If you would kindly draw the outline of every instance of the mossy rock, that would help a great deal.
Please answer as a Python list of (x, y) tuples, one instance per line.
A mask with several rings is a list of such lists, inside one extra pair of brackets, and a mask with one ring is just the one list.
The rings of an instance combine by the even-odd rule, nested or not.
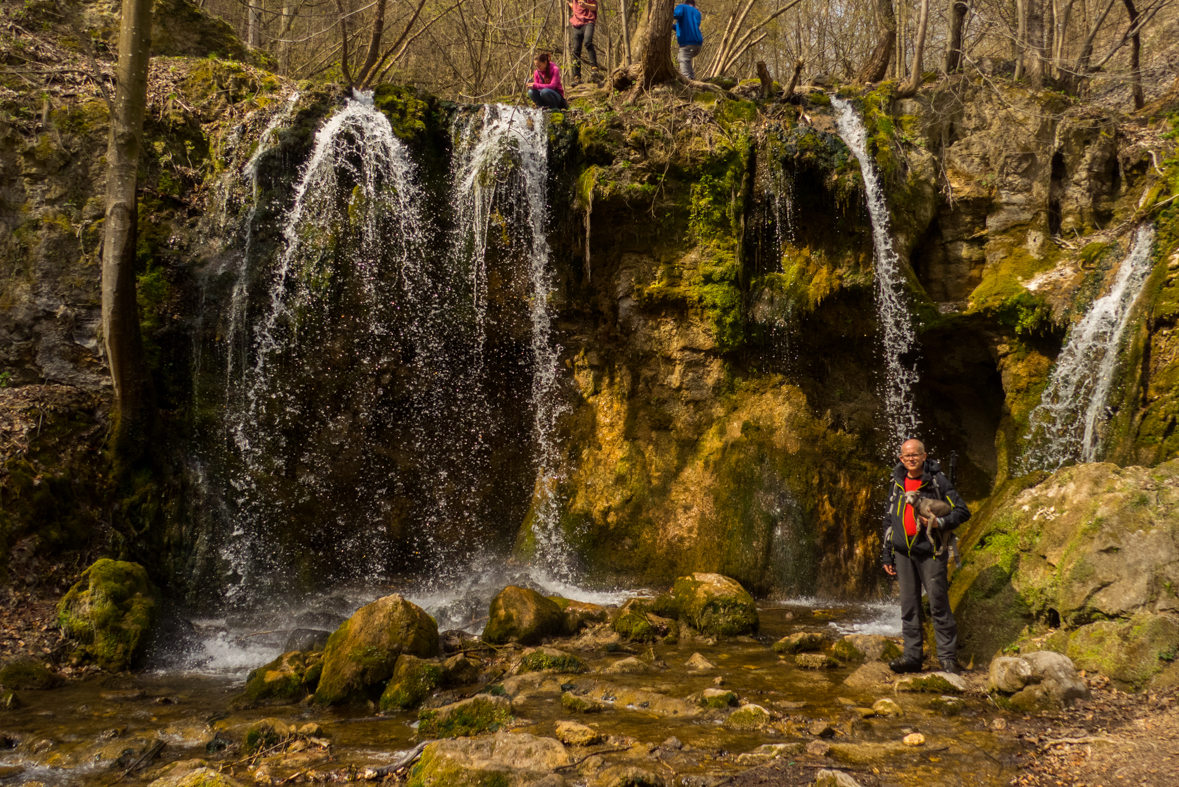
[(506, 725), (513, 717), (512, 703), (505, 697), (482, 694), (439, 708), (419, 711), (418, 735), (427, 738), (448, 738), (470, 736), (497, 731)]
[(243, 787), (243, 783), (211, 768), (201, 767), (173, 776), (166, 776), (151, 782), (150, 787)]
[(1105, 675), (1120, 685), (1135, 690), (1142, 690), (1153, 677), (1174, 663), (1179, 656), (1179, 617), (1144, 613), (1126, 621), (1100, 621), (1087, 625), (1070, 634), (1065, 654), (1081, 669)]
[(658, 631), (648, 618), (646, 614), (637, 610), (627, 610), (617, 616), (612, 625), (613, 630), (626, 640), (637, 642), (652, 642), (658, 637)]
[(444, 670), (441, 665), (406, 654), (398, 657), (393, 675), (380, 699), (379, 706), (382, 711), (403, 710), (416, 707), (436, 688), (442, 683)]
[(777, 653), (798, 653), (821, 650), (827, 640), (823, 634), (815, 632), (797, 632), (777, 640), (772, 647), (773, 651)]
[(879, 660), (887, 662), (903, 657), (903, 647), (890, 640), (885, 643)]
[(267, 718), (255, 722), (249, 725), (243, 739), (243, 746), (246, 751), (251, 752), (269, 749), (290, 738), (294, 733), (293, 727), (278, 719)]
[(560, 701), (563, 708), (571, 712), (584, 714), (601, 712), (604, 706), (599, 702), (593, 699), (566, 691), (561, 696)]
[(587, 667), (579, 658), (563, 651), (553, 648), (541, 647), (525, 651), (518, 670), (520, 674), (531, 672), (559, 673), (574, 674), (585, 672)]
[(737, 581), (719, 574), (696, 573), (686, 577), (680, 577), (675, 581), (672, 592), (682, 620), (704, 635), (731, 636), (755, 633), (758, 629), (759, 621), (754, 599)]
[(460, 653), (445, 660), (442, 665), (443, 673), (443, 681), (446, 685), (457, 686), (470, 684), (476, 682), (479, 676), (479, 667), (475, 662)]
[(0, 686), (7, 690), (44, 690), (56, 688), (64, 683), (64, 679), (41, 662), (30, 659), (21, 659), (8, 662), (0, 669)]
[(410, 771), (408, 781), (409, 787), (512, 787), (516, 782), (510, 769), (503, 766), (487, 763), (472, 767), (469, 763), (454, 760), (440, 753), (432, 746), (427, 746), (419, 760)]
[(796, 664), (799, 668), (817, 670), (837, 668), (840, 663), (831, 657), (821, 653), (800, 653), (795, 655), (794, 660)]
[(702, 707), (717, 709), (724, 709), (738, 704), (738, 697), (734, 692), (726, 690), (713, 688), (703, 689), (696, 702)]
[(772, 717), (769, 711), (762, 707), (754, 704), (748, 704), (735, 711), (724, 720), (724, 727), (735, 730), (759, 730), (764, 729), (772, 723)]
[(406, 654), (423, 658), (435, 657), (440, 652), (437, 623), (420, 608), (399, 595), (394, 594), (377, 600), (359, 609), (332, 634), (325, 648), (322, 673), (315, 695), (315, 703), (325, 705), (374, 699), (385, 688), (394, 671), (398, 656)]
[(283, 654), (263, 667), (251, 671), (247, 679), (245, 690), (230, 702), (232, 708), (241, 709), (256, 707), (263, 705), (296, 703), (314, 691), (321, 673), (322, 654), (293, 651)]
[(253, 59), (250, 52), (237, 35), (231, 25), (219, 18), (206, 13), (191, 0), (155, 0), (153, 5), (151, 43), (152, 54), (156, 56), (171, 56), (199, 58), (213, 56), (246, 62)]
[(492, 644), (502, 644), (513, 642), (529, 645), (539, 644), (544, 637), (556, 636), (562, 633), (565, 623), (564, 613), (559, 605), (533, 590), (509, 585), (491, 601), (489, 620), (483, 632), (483, 639)]
[(598, 623), (608, 622), (609, 612), (605, 607), (591, 603), (571, 600), (556, 596), (552, 596), (548, 599), (555, 603), (562, 609), (564, 617), (563, 633), (571, 636), (576, 634), (585, 627)]
[(83, 573), (81, 578), (67, 593), (59, 603), (57, 609), (59, 625), (74, 646), (74, 654), (82, 660), (93, 661), (108, 671), (121, 671), (136, 665), (144, 655), (151, 630), (158, 617), (158, 593), (143, 567), (135, 563), (119, 561), (104, 558), (97, 561)]
[(23, 704), (14, 691), (4, 690), (0, 692), (0, 711), (13, 710), (20, 708)]
[(932, 693), (941, 694), (963, 694), (966, 690), (966, 684), (961, 678), (943, 673), (934, 673), (932, 674), (908, 677), (897, 681), (896, 690), (900, 692)]
[(833, 656), (841, 661), (850, 662), (857, 662), (864, 661), (866, 657), (864, 653), (857, 648), (851, 642), (846, 639), (842, 639), (835, 644), (832, 651)]

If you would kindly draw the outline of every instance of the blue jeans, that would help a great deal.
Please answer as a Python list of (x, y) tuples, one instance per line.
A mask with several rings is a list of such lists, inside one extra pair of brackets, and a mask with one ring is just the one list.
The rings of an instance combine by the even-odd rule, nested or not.
[(567, 103), (564, 97), (556, 91), (548, 88), (538, 90), (531, 87), (528, 91), (529, 98), (538, 106), (543, 108), (560, 109), (567, 109)]

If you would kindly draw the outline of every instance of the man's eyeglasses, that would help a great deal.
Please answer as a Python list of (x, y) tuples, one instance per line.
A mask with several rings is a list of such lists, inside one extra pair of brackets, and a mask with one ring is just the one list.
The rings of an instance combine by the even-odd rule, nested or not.
[(905, 459), (920, 459), (925, 454), (902, 454), (900, 458)]

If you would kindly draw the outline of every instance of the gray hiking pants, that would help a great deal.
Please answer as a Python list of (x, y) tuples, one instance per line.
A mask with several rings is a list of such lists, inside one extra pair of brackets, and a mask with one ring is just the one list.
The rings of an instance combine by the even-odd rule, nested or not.
[(695, 79), (692, 60), (701, 52), (702, 45), (691, 45), (687, 46), (679, 46), (677, 55), (679, 70), (682, 75), (689, 79)]
[(904, 640), (904, 655), (906, 659), (921, 662), (923, 641), (921, 591), (923, 586), (929, 598), (936, 643), (938, 660), (944, 661), (956, 659), (957, 641), (957, 625), (951, 611), (948, 596), (948, 578), (947, 574), (948, 552), (939, 557), (909, 557), (897, 551), (894, 555), (901, 600), (902, 631)]

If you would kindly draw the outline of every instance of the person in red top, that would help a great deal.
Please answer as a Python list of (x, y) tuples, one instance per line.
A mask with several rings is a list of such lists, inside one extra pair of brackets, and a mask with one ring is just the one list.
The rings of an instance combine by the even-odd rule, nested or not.
[(568, 4), (571, 12), (570, 23), (573, 35), (573, 84), (577, 85), (581, 75), (581, 55), (583, 44), (586, 52), (586, 57), (591, 67), (597, 69), (598, 65), (593, 38), (597, 15), (597, 5), (596, 0), (569, 0)]
[(948, 549), (939, 555), (915, 516), (913, 507), (905, 502), (905, 492), (918, 491), (920, 497), (935, 498), (950, 503), (950, 513), (939, 519), (931, 517), (930, 526), (941, 531), (943, 541), (953, 529), (969, 519), (970, 511), (947, 477), (942, 473), (936, 460), (929, 460), (923, 443), (915, 438), (902, 443), (898, 463), (893, 471), (890, 497), (884, 521), (886, 529), (883, 547), (884, 571), (899, 580), (904, 655), (888, 664), (895, 673), (920, 672), (923, 660), (923, 645), (921, 595), (923, 586), (929, 598), (938, 658), (942, 671), (957, 674), (960, 670), (956, 657), (957, 643), (957, 627), (948, 598)]
[(567, 105), (561, 80), (559, 66), (552, 62), (549, 54), (544, 52), (538, 52), (535, 57), (534, 62), (535, 70), (530, 83), (526, 83), (529, 96), (538, 107), (553, 109), (566, 109)]

